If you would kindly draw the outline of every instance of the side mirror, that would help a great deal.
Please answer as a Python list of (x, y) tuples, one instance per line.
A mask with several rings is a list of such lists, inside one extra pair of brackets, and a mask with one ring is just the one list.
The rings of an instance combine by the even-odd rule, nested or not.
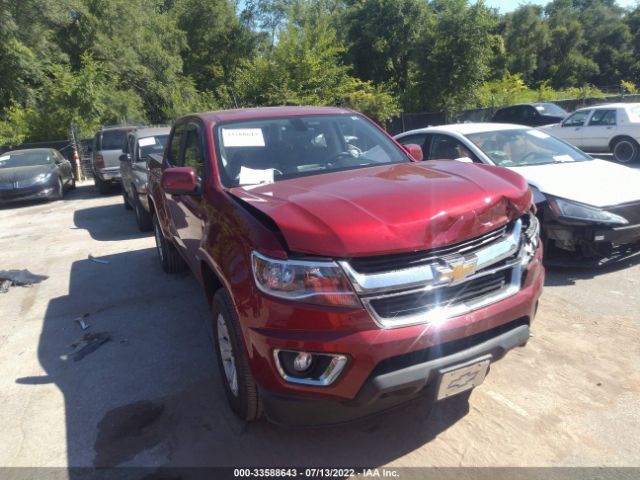
[(422, 149), (419, 145), (415, 144), (405, 144), (404, 148), (412, 158), (416, 161), (422, 161), (423, 159), (423, 153)]
[(165, 192), (172, 195), (192, 195), (198, 193), (199, 187), (197, 179), (193, 168), (189, 167), (172, 167), (164, 170), (161, 177), (161, 185)]
[(119, 161), (124, 162), (131, 161), (131, 157), (130, 154), (126, 154), (124, 153), (119, 156)]

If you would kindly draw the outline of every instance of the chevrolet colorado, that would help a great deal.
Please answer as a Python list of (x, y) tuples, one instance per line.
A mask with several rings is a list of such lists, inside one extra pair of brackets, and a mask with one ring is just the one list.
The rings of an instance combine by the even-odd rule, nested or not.
[(175, 123), (163, 156), (150, 161), (149, 197), (159, 258), (165, 272), (176, 272), (188, 266), (201, 283), (211, 306), (211, 335), (229, 407), (247, 422), (265, 414), (273, 423), (310, 425), (339, 423), (388, 409), (421, 395), (437, 400), (468, 391), (482, 382), (491, 364), (512, 348), (526, 344), (544, 280), (539, 232), (527, 183), (520, 175), (503, 168), (450, 161), (422, 161), (418, 145), (400, 146), (377, 125), (354, 111), (339, 108), (273, 107), (187, 115)]

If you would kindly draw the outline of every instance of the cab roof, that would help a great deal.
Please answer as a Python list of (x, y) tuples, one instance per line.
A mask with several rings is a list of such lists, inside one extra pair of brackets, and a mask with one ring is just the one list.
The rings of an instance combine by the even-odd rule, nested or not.
[(291, 106), (279, 106), (275, 107), (262, 107), (215, 111), (193, 114), (190, 116), (196, 116), (209, 123), (219, 123), (240, 121), (276, 117), (316, 115), (347, 114), (354, 114), (352, 110), (336, 107)]

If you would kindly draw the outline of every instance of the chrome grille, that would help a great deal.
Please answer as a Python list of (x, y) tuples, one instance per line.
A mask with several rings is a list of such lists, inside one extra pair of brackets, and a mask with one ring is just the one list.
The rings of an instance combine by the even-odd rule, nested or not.
[(538, 222), (532, 214), (527, 214), (498, 229), (476, 238), (450, 246), (421, 252), (346, 260), (339, 262), (347, 275), (365, 307), (379, 326), (389, 328), (438, 321), (467, 313), (517, 293), (521, 288), (522, 272), (537, 247)]
[(510, 282), (511, 270), (501, 270), (501, 271), (450, 287), (398, 295), (376, 298), (370, 301), (371, 307), (376, 311), (377, 315), (383, 318), (392, 318), (425, 313), (437, 307), (456, 305), (488, 295), (495, 293), (501, 290)]

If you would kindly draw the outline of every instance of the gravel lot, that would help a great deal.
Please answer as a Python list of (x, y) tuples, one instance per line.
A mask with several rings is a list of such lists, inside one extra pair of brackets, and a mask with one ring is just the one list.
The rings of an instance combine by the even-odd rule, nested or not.
[[(310, 430), (282, 430), (264, 421), (244, 427), (228, 410), (204, 326), (209, 313), (202, 292), (190, 273), (170, 277), (161, 272), (151, 235), (138, 233), (132, 213), (124, 210), (119, 194), (100, 198), (88, 183), (67, 195), (64, 201), (0, 209), (0, 269), (26, 269), (49, 278), (30, 288), (14, 287), (0, 297), (0, 466), (189, 465), (500, 466), (640, 466), (640, 259), (605, 269), (550, 270), (529, 344), (496, 363), (485, 383), (473, 392), (468, 403), (455, 398), (431, 408), (418, 401), (394, 412), (345, 426)], [(109, 341), (79, 360), (71, 354), (74, 344), (86, 333), (108, 335)], [(80, 317), (91, 327), (83, 332), (75, 319)], [(109, 263), (97, 263), (88, 259), (90, 254)]]

